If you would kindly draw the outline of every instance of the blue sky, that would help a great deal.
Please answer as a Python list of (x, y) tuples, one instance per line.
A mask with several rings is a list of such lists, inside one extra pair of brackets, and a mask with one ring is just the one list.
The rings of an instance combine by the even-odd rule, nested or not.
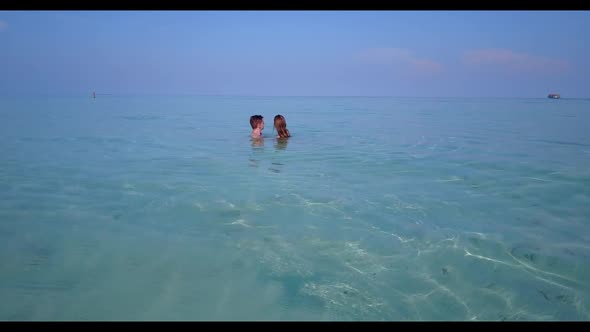
[(87, 94), (94, 90), (98, 93), (133, 94), (190, 94), (315, 96), (319, 95), (461, 97), (544, 97), (551, 92), (561, 93), (564, 97), (590, 97), (590, 11), (239, 11), (0, 11), (0, 95), (23, 94)]

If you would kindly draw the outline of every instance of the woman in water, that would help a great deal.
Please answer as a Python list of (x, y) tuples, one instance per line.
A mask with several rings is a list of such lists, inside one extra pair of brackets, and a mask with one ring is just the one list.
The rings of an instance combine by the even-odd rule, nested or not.
[(278, 134), (277, 138), (286, 138), (290, 137), (290, 135), (289, 131), (286, 127), (286, 123), (285, 118), (281, 115), (279, 114), (274, 117), (274, 126), (276, 129)]

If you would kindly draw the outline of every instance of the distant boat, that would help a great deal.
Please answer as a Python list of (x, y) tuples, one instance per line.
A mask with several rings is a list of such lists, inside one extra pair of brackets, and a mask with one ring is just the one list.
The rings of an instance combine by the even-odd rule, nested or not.
[(560, 99), (560, 94), (550, 94), (549, 93), (548, 98), (553, 99)]

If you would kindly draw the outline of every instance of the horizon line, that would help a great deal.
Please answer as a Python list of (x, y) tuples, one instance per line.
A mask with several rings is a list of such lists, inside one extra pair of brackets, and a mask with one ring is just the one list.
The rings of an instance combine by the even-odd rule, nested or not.
[[(131, 93), (96, 93), (96, 96), (171, 96), (169, 97), (178, 96), (209, 97), (259, 97), (266, 98), (270, 97), (283, 98), (356, 98), (454, 98), (473, 99), (486, 98), (509, 99), (548, 99), (547, 95), (543, 96), (456, 96), (422, 96), (400, 95), (275, 95), (253, 94), (212, 94), (190, 93), (145, 93), (141, 92)], [(18, 93), (0, 93), (0, 97), (19, 96), (47, 96), (51, 97), (76, 96), (87, 96), (91, 97), (93, 91), (86, 93), (36, 93), (32, 94)], [(561, 99), (575, 100), (573, 99), (584, 100), (590, 99), (590, 97), (580, 97), (576, 96), (566, 97), (561, 96)]]

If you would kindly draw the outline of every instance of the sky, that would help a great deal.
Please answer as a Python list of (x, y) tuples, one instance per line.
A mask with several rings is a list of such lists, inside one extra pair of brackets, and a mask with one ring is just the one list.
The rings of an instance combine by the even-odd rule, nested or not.
[(546, 97), (548, 93), (560, 93), (562, 97), (590, 98), (590, 11), (61, 11), (0, 11), (0, 95), (42, 94), (47, 95), (108, 94), (303, 96), (397, 96), (420, 97)]

